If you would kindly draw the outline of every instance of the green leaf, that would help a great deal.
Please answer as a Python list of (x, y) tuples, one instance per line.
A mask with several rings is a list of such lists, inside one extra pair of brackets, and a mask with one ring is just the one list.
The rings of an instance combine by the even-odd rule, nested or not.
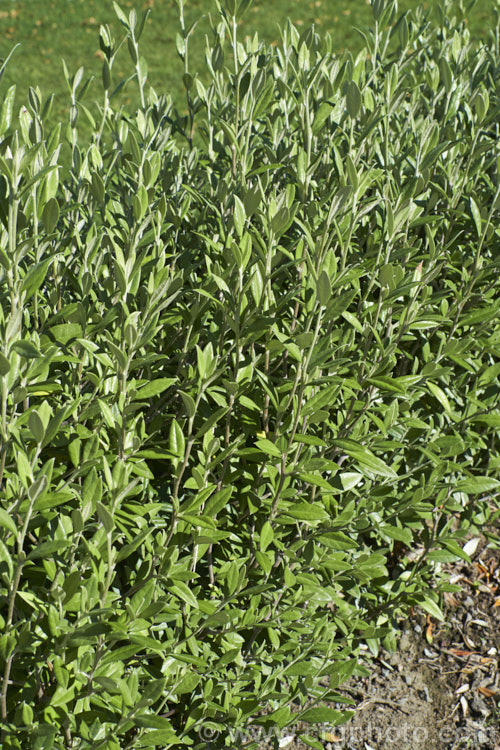
[(326, 315), (326, 320), (334, 320), (346, 310), (358, 293), (354, 290), (350, 290), (335, 297), (331, 300), (327, 308)]
[(455, 483), (454, 488), (455, 491), (473, 495), (478, 495), (498, 491), (500, 488), (500, 481), (492, 477), (478, 476), (476, 477), (468, 477)]
[(28, 419), (28, 424), (34, 438), (37, 443), (42, 443), (45, 435), (45, 429), (42, 421), (37, 411), (35, 410), (30, 412)]
[(141, 698), (138, 704), (139, 706), (155, 704), (162, 696), (165, 689), (165, 678), (157, 678), (149, 681), (142, 693)]
[(42, 445), (42, 449), (51, 442), (58, 432), (63, 421), (72, 415), (78, 402), (70, 402), (67, 406), (59, 409), (56, 413), (50, 420), (47, 427), (46, 427), (44, 439)]
[(185, 674), (182, 678), (179, 684), (176, 686), (175, 691), (178, 694), (183, 694), (190, 693), (195, 690), (198, 685), (202, 679), (200, 675), (192, 671)]
[(33, 474), (30, 463), (24, 451), (22, 450), (18, 450), (15, 455), (15, 457), (17, 468), (17, 474), (23, 486), (27, 489), (33, 482)]
[(267, 553), (257, 550), (255, 553), (255, 557), (257, 562), (264, 572), (267, 577), (271, 571), (274, 560), (274, 555), (271, 553)]
[(251, 277), (250, 286), (253, 298), (256, 306), (260, 307), (264, 286), (263, 276), (259, 263), (256, 263), (254, 266), (253, 272)]
[(226, 415), (229, 410), (229, 407), (222, 407), (217, 410), (206, 420), (201, 428), (196, 432), (195, 438), (198, 439), (202, 437), (206, 433), (214, 427), (220, 419)]
[(169, 719), (162, 716), (158, 716), (152, 713), (143, 713), (134, 715), (134, 723), (137, 727), (141, 727), (171, 730), (171, 723)]
[(395, 272), (393, 264), (389, 263), (384, 265), (380, 268), (379, 275), (379, 281), (381, 285), (387, 287), (394, 288), (396, 279), (395, 276)]
[[(282, 51), (260, 48), (258, 37), (236, 44), (236, 62), (226, 44), (250, 0), (217, 0), (207, 79), (200, 83), (188, 61), (192, 27), (182, 19), (177, 44), (185, 63), (177, 76), (185, 101), (156, 92), (143, 81), (147, 71), (137, 43), (142, 27), (138, 14), (118, 0), (116, 27), (126, 33), (116, 43), (107, 27), (100, 28), (103, 85), (112, 99), (121, 47), (129, 47), (134, 69), (121, 83), (139, 83), (139, 108), (128, 95), (95, 121), (85, 102), (90, 75), (67, 76), (72, 99), (67, 126), (51, 128), (47, 104), (33, 87), (15, 123), (8, 82), (0, 116), (0, 166), (0, 274), (2, 286), (0, 381), (3, 397), (0, 526), (0, 595), (8, 598), (20, 570), (11, 632), (0, 638), (0, 663), (16, 648), (6, 697), (7, 744), (50, 750), (70, 733), (75, 743), (138, 747), (220, 746), (242, 738), (250, 723), (291, 728), (303, 710), (315, 727), (346, 719), (335, 687), (353, 672), (360, 641), (374, 653), (394, 641), (387, 618), (426, 598), (439, 603), (431, 573), (437, 562), (464, 556), (463, 529), (493, 523), (500, 500), (499, 468), (500, 284), (497, 265), (500, 156), (496, 142), (498, 49), (494, 37), (471, 47), (460, 19), (435, 2), (438, 24), (395, 21), (395, 0), (373, 0), (379, 46), (366, 33), (364, 54), (338, 58), (319, 28), (284, 27)], [(24, 665), (41, 665), (42, 701), (23, 689)], [(104, 648), (88, 691), (77, 679), (89, 672), (99, 643)], [(428, 542), (421, 569), (413, 564), (421, 542)], [(238, 119), (227, 93), (240, 91)], [(302, 693), (298, 714), (286, 699)], [(402, 564), (387, 572), (392, 550)], [(177, 56), (174, 31), (166, 59)], [(442, 519), (429, 538), (435, 508)], [(166, 3), (155, 3), (160, 28)]]
[(56, 492), (48, 492), (44, 491), (37, 499), (34, 505), (34, 509), (37, 511), (41, 511), (49, 508), (53, 508), (66, 503), (74, 498), (74, 493), (71, 491), (66, 491), (60, 490)]
[(457, 556), (457, 554), (450, 551), (441, 549), (442, 550), (433, 550), (427, 553), (426, 560), (433, 562), (442, 563), (449, 563), (456, 562), (457, 558), (462, 556)]
[(47, 233), (47, 234), (51, 234), (59, 221), (60, 211), (58, 202), (56, 198), (53, 197), (48, 200), (43, 209), (42, 216), (42, 222)]
[(181, 397), (188, 416), (190, 418), (195, 416), (196, 412), (196, 405), (193, 397), (189, 394), (182, 391), (178, 391)]
[(427, 597), (418, 597), (416, 603), (433, 617), (439, 621), (444, 622), (445, 618), (440, 608), (431, 598)]
[(344, 472), (340, 475), (340, 479), (342, 484), (342, 488), (346, 491), (350, 490), (357, 486), (363, 479), (363, 475), (359, 473), (355, 472)]
[(15, 523), (13, 519), (4, 509), (0, 508), (0, 526), (10, 531), (16, 536), (18, 531)]
[(291, 222), (290, 212), (287, 206), (282, 206), (273, 217), (271, 221), (271, 228), (276, 237), (278, 237), (285, 232)]
[(473, 197), (471, 195), (470, 202), (471, 210), (475, 225), (478, 238), (481, 238), (482, 234), (482, 222), (481, 213), (477, 204)]
[(262, 198), (262, 192), (260, 186), (256, 184), (248, 187), (245, 193), (243, 202), (246, 216), (251, 217), (255, 212), (259, 206), (261, 202)]
[(355, 315), (347, 311), (342, 312), (342, 317), (361, 334), (363, 334), (363, 327)]
[(135, 455), (139, 457), (142, 457), (150, 459), (167, 460), (171, 459), (173, 455), (170, 452), (158, 450), (141, 450), (143, 451), (138, 451)]
[(97, 399), (99, 406), (107, 426), (113, 429), (115, 425), (115, 420), (114, 416), (110, 407), (106, 402), (101, 399)]
[(234, 222), (237, 234), (241, 238), (244, 231), (244, 227), (246, 219), (245, 209), (243, 204), (239, 197), (235, 195), (234, 198)]
[(260, 533), (260, 548), (263, 553), (272, 542), (274, 538), (274, 532), (272, 527), (269, 521), (266, 521), (263, 526)]
[(372, 474), (385, 477), (391, 479), (397, 478), (397, 474), (392, 468), (388, 466), (379, 458), (375, 456), (367, 449), (361, 446), (358, 448), (353, 448), (341, 446), (349, 456), (351, 456), (358, 465), (363, 473), (363, 469)]
[(0, 116), (0, 136), (4, 135), (10, 127), (12, 120), (13, 110), (15, 98), (16, 86), (14, 83), (9, 88), (3, 99)]
[(67, 548), (71, 544), (71, 540), (67, 539), (63, 540), (59, 540), (43, 542), (36, 547), (28, 554), (27, 559), (32, 560), (42, 558), (50, 558), (55, 553), (57, 553)]
[[(18, 193), (18, 197), (21, 199), (29, 190), (32, 186), (41, 181), (44, 176), (53, 172), (53, 171), (58, 169), (58, 165), (50, 165), (42, 169), (33, 177), (23, 184), (23, 186)], [(27, 161), (34, 159), (37, 153), (31, 153), (28, 155), (26, 155)], [(28, 164), (26, 164), (27, 169)]]
[(176, 584), (168, 587), (168, 590), (173, 594), (189, 605), (196, 609), (198, 608), (198, 603), (196, 599), (191, 591), (186, 584), (182, 581), (177, 581)]
[(322, 271), (318, 279), (316, 290), (317, 292), (317, 296), (321, 305), (324, 307), (327, 305), (330, 299), (332, 291), (329, 277), (326, 271)]
[[(127, 44), (129, 53), (132, 61), (135, 66), (138, 62), (138, 56), (137, 47), (130, 36), (128, 36), (127, 39)], [(108, 86), (105, 88), (109, 88), (109, 84)]]
[(0, 376), (4, 376), (8, 374), (10, 370), (11, 366), (10, 362), (0, 351)]
[(327, 532), (321, 535), (320, 541), (331, 549), (340, 550), (346, 550), (355, 549), (357, 546), (357, 542), (344, 533), (339, 531), (340, 532)]
[(129, 27), (129, 23), (126, 15), (116, 1), (114, 1), (113, 4), (114, 9), (116, 14), (118, 18), (124, 26), (128, 29)]
[(42, 355), (30, 341), (24, 339), (16, 341), (12, 345), (12, 349), (18, 353), (18, 354), (27, 359), (32, 359), (41, 357)]
[(284, 580), (286, 585), (290, 587), (295, 585), (296, 581), (296, 579), (295, 575), (291, 572), (289, 568), (285, 568), (284, 575)]
[(323, 506), (313, 503), (295, 503), (282, 512), (298, 520), (309, 521), (327, 520), (329, 517)]
[(472, 562), (469, 556), (455, 540), (451, 539), (443, 539), (442, 542), (443, 546), (450, 552), (454, 554), (458, 558), (464, 560), (470, 564)]
[(320, 707), (306, 709), (303, 713), (300, 714), (300, 720), (310, 724), (328, 724), (332, 726), (336, 726), (346, 721), (353, 716), (353, 711), (341, 712), (325, 706), (318, 706)]
[(34, 503), (40, 495), (44, 492), (47, 485), (48, 481), (47, 475), (41, 474), (28, 487), (28, 496), (30, 500)]
[(256, 441), (256, 446), (267, 456), (272, 456), (276, 458), (281, 458), (281, 452), (276, 445), (269, 440), (265, 438)]
[(443, 390), (437, 385), (431, 382), (428, 382), (427, 385), (429, 389), (432, 394), (439, 402), (443, 408), (448, 414), (452, 413), (451, 407), (447, 397)]
[(107, 533), (112, 533), (114, 526), (114, 521), (113, 517), (109, 511), (101, 502), (97, 501), (96, 506), (97, 512), (99, 519)]
[(113, 694), (116, 694), (120, 692), (117, 682), (111, 678), (104, 675), (99, 676), (95, 677), (93, 681), (104, 688), (109, 692)]
[(301, 443), (301, 444), (318, 446), (327, 447), (327, 443), (320, 438), (313, 435), (303, 434), (299, 433), (295, 433), (294, 437), (293, 442)]
[(397, 393), (404, 395), (410, 386), (418, 382), (422, 379), (421, 376), (404, 376), (400, 377), (378, 376), (379, 377), (367, 378), (367, 382), (375, 386), (379, 389), (385, 391)]
[(307, 746), (313, 748), (313, 750), (324, 750), (324, 745), (323, 741), (314, 738), (309, 735), (305, 734), (301, 732), (300, 735), (300, 741)]
[(317, 667), (313, 662), (309, 661), (299, 661), (301, 662), (296, 662), (285, 669), (284, 674), (292, 676), (304, 676), (309, 674), (313, 674), (317, 671)]
[(196, 346), (198, 371), (201, 380), (205, 380), (212, 375), (216, 362), (213, 351), (213, 347), (211, 343), (208, 343), (203, 350), (198, 346)]
[(347, 110), (350, 117), (355, 118), (358, 116), (361, 106), (361, 94), (359, 89), (357, 85), (353, 80), (347, 85), (346, 96), (346, 100)]
[(311, 472), (300, 472), (299, 475), (300, 479), (322, 489), (324, 492), (329, 493), (337, 494), (337, 490), (324, 479), (320, 474), (316, 474)]
[(151, 13), (151, 9), (147, 8), (143, 14), (142, 18), (139, 24), (139, 25), (135, 31), (135, 37), (137, 41), (139, 41), (144, 29), (146, 22), (148, 19)]
[(407, 528), (402, 528), (394, 525), (388, 524), (382, 524), (379, 529), (385, 534), (391, 538), (401, 542), (410, 547), (413, 542), (413, 536), (411, 530)]
[(381, 17), (386, 5), (386, 0), (372, 0), (371, 4), (373, 16), (376, 22), (380, 21)]
[(208, 516), (215, 516), (226, 506), (233, 493), (233, 486), (228, 486), (213, 494), (206, 503), (205, 508), (205, 514)]
[(58, 686), (53, 694), (50, 699), (50, 706), (54, 707), (63, 706), (74, 700), (75, 691), (75, 687), (66, 688), (62, 686)]
[(81, 325), (76, 323), (68, 323), (51, 326), (50, 333), (59, 344), (65, 345), (70, 341), (81, 337), (82, 333)]
[(140, 736), (137, 740), (133, 740), (136, 747), (170, 747), (174, 745), (185, 744), (184, 740), (177, 736), (173, 730), (163, 729), (156, 729)]
[(487, 385), (495, 380), (500, 374), (500, 362), (495, 363), (486, 368), (479, 378), (478, 385)]
[(329, 385), (319, 391), (311, 398), (307, 399), (304, 405), (302, 412), (305, 415), (313, 414), (315, 411), (320, 410), (331, 403), (337, 391), (338, 387), (337, 385)]
[(176, 48), (178, 53), (182, 60), (183, 58), (184, 60), (186, 49), (186, 45), (184, 37), (179, 33), (177, 31), (176, 36)]
[(211, 518), (206, 515), (199, 515), (195, 516), (190, 514), (184, 513), (179, 514), (179, 519), (187, 522), (195, 527), (201, 527), (211, 529), (215, 529), (215, 523)]
[(170, 387), (176, 382), (176, 378), (159, 378), (139, 388), (136, 392), (135, 398), (139, 400), (151, 398), (156, 396), (162, 393)]
[(323, 101), (319, 106), (315, 114), (312, 126), (312, 131), (314, 135), (317, 135), (322, 129), (326, 121), (330, 115), (334, 106), (333, 104), (328, 101)]
[(169, 446), (171, 453), (178, 458), (183, 459), (185, 452), (185, 438), (182, 429), (174, 417), (171, 423), (170, 431)]
[(149, 528), (144, 528), (146, 529), (142, 529), (132, 541), (127, 544), (124, 544), (122, 548), (118, 552), (116, 558), (116, 562), (120, 562), (127, 559), (143, 542), (145, 539), (153, 533), (153, 529)]

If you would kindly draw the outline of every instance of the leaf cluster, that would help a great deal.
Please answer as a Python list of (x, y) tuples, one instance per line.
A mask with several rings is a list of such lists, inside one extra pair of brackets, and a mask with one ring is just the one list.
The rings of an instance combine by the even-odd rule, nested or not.
[[(451, 17), (452, 3), (437, 26), (424, 9), (396, 17), (394, 2), (373, 2), (374, 24), (358, 57), (333, 52), (331, 38), (286, 24), (278, 47), (237, 38), (237, 22), (248, 1), (220, 3), (205, 53), (211, 83), (205, 86), (189, 67), (189, 45), (195, 28), (185, 29), (182, 0), (177, 48), (184, 65), (186, 113), (147, 85), (147, 66), (138, 45), (146, 20), (114, 6), (126, 34), (117, 46), (107, 27), (100, 27), (104, 92), (99, 123), (85, 105), (84, 70), (66, 76), (72, 104), (68, 125), (45, 130), (50, 103), (33, 87), (13, 131), (14, 88), (4, 97), (0, 119), (0, 699), (3, 749), (190, 747), (228, 746), (251, 725), (282, 728), (293, 721), (339, 724), (351, 715), (321, 707), (326, 700), (343, 700), (337, 688), (354, 672), (360, 646), (394, 648), (396, 620), (417, 605), (439, 619), (439, 592), (452, 589), (441, 572), (443, 563), (467, 556), (461, 546), (466, 533), (498, 520), (500, 352), (498, 82), (498, 29), (483, 46), (472, 45), (464, 23)], [(127, 44), (142, 105), (135, 113), (117, 105), (121, 87), (112, 89), (113, 61), (122, 43)], [(94, 132), (90, 144), (79, 138), (79, 118), (87, 118)]]

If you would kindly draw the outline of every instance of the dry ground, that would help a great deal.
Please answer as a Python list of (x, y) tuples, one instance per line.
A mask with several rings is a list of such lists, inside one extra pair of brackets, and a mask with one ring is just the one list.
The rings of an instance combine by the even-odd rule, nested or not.
[[(462, 561), (446, 567), (451, 582), (461, 585), (460, 592), (445, 595), (445, 623), (437, 623), (425, 614), (414, 612), (408, 620), (401, 623), (397, 653), (383, 653), (368, 665), (369, 677), (353, 677), (338, 690), (356, 701), (357, 708), (354, 716), (347, 724), (328, 730), (305, 726), (289, 727), (275, 741), (282, 750), (305, 750), (309, 746), (299, 737), (301, 729), (317, 739), (325, 750), (457, 750), (467, 748), (478, 750), (500, 750), (500, 551), (487, 548), (482, 539), (472, 557), (472, 565)], [(331, 704), (333, 708), (341, 709), (346, 706)]]

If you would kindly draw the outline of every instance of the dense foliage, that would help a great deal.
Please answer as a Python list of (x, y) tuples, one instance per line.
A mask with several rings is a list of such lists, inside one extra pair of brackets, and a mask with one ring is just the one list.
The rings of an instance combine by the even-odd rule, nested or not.
[[(249, 1), (226, 0), (207, 43), (208, 87), (190, 71), (188, 52), (194, 29), (185, 29), (182, 13), (177, 48), (185, 66), (186, 114), (147, 86), (147, 66), (137, 45), (145, 22), (117, 7), (143, 105), (135, 114), (119, 108), (112, 82), (117, 45), (105, 26), (100, 29), (104, 95), (99, 123), (85, 107), (83, 70), (67, 77), (72, 103), (69, 124), (46, 133), (43, 121), (51, 104), (32, 88), (15, 133), (11, 127), (15, 90), (5, 93), (0, 118), (0, 286), (1, 310), (0, 701), (3, 749), (108, 749), (229, 744), (252, 724), (283, 727), (297, 716), (312, 724), (344, 722), (349, 714), (322, 707), (324, 700), (339, 700), (339, 685), (354, 671), (360, 644), (394, 646), (397, 618), (415, 605), (440, 618), (439, 592), (450, 587), (440, 575), (442, 563), (466, 556), (461, 543), (467, 533), (498, 518), (500, 329), (499, 224), (499, 25), (483, 46), (471, 45), (465, 25), (453, 19), (453, 3), (440, 7), (438, 23), (423, 10), (397, 18), (395, 2), (373, 0), (374, 28), (358, 58), (332, 52), (331, 39), (287, 25), (276, 48), (237, 39), (237, 21)], [(91, 120), (92, 144), (79, 142), (80, 118)]]

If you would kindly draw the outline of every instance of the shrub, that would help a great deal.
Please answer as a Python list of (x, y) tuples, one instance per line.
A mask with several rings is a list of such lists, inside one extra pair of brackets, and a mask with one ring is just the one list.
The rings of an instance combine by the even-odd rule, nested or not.
[[(424, 9), (396, 18), (396, 3), (373, 0), (374, 26), (359, 57), (333, 53), (330, 37), (286, 24), (278, 47), (264, 47), (257, 38), (237, 41), (237, 22), (248, 0), (226, 0), (211, 28), (205, 83), (190, 70), (188, 52), (193, 30), (181, 26), (176, 45), (184, 64), (186, 113), (147, 86), (147, 67), (137, 45), (145, 22), (115, 6), (123, 27), (143, 105), (135, 114), (122, 110), (111, 80), (118, 45), (101, 26), (104, 98), (98, 123), (84, 105), (83, 68), (67, 78), (72, 100), (68, 126), (47, 132), (43, 123), (51, 104), (33, 87), (15, 130), (11, 126), (15, 90), (6, 92), (0, 118), (0, 279), (1, 309), (0, 704), (3, 748), (107, 748), (229, 745), (252, 725), (283, 728), (293, 720), (336, 725), (351, 715), (324, 707), (324, 701), (345, 701), (338, 686), (355, 670), (360, 645), (394, 647), (397, 619), (415, 605), (439, 619), (439, 593), (451, 588), (441, 570), (442, 563), (466, 556), (460, 543), (468, 532), (498, 519), (500, 296), (499, 281), (498, 26), (485, 45), (472, 46), (464, 22), (453, 18), (447, 2), (437, 24)], [(83, 116), (91, 121), (92, 143), (80, 143), (77, 124)]]

